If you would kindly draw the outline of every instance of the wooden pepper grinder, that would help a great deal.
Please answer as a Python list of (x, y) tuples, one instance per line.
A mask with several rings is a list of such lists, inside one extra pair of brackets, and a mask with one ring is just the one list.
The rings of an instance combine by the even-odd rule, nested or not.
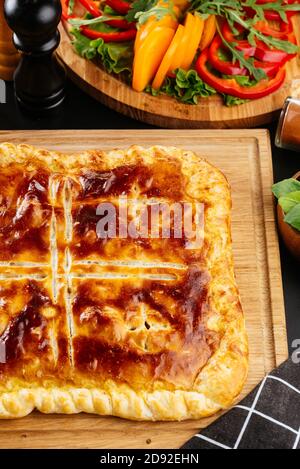
[(15, 91), (17, 100), (22, 107), (29, 112), (38, 114), (55, 109), (61, 104), (65, 96), (65, 71), (57, 61), (54, 52), (60, 43), (60, 36), (57, 29), (62, 13), (60, 0), (4, 0), (4, 12), (8, 24), (14, 32), (13, 39), (15, 46), (22, 54), (19, 66), (14, 75)]
[(0, 0), (0, 79), (9, 81), (13, 79), (13, 75), (19, 61), (19, 55), (15, 48), (13, 44), (12, 37), (12, 32), (9, 28), (4, 17), (4, 0)]

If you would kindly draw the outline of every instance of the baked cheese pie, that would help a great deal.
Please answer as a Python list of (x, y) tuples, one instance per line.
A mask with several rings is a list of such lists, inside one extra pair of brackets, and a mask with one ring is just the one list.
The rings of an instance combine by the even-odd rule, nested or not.
[[(178, 420), (205, 417), (230, 406), (241, 390), (247, 376), (248, 354), (244, 319), (234, 275), (230, 229), (231, 198), (228, 184), (223, 174), (206, 161), (191, 152), (162, 147), (144, 148), (135, 146), (126, 151), (116, 150), (108, 152), (94, 151), (68, 155), (36, 149), (26, 145), (15, 146), (7, 143), (0, 146), (0, 418), (22, 417), (37, 409), (42, 412), (71, 414), (83, 412), (142, 420)], [(170, 223), (164, 226), (168, 215)]]

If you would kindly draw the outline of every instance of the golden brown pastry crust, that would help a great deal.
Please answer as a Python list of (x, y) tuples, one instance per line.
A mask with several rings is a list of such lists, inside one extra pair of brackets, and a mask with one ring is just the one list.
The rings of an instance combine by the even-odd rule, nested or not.
[[(2, 343), (6, 345), (6, 363), (0, 364), (0, 418), (13, 418), (25, 416), (35, 408), (45, 413), (71, 413), (86, 412), (142, 420), (179, 420), (205, 417), (230, 406), (241, 390), (247, 376), (248, 350), (243, 314), (234, 275), (230, 230), (231, 197), (228, 183), (221, 172), (193, 153), (173, 148), (155, 147), (148, 149), (136, 146), (127, 151), (117, 150), (109, 152), (90, 151), (67, 156), (22, 145), (2, 144), (0, 148), (1, 219), (0, 226), (0, 359)], [(186, 249), (186, 244), (178, 239), (160, 240), (156, 239), (138, 240), (110, 239), (104, 243), (95, 236), (96, 208), (100, 202), (109, 201), (117, 206), (122, 195), (132, 199), (173, 202), (202, 202), (205, 207), (205, 235), (203, 247), (196, 249)]]

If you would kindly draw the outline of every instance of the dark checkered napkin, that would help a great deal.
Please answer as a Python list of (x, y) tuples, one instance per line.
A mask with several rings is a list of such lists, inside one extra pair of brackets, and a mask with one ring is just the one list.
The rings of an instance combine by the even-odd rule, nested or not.
[(211, 425), (196, 435), (184, 445), (182, 449), (300, 449), (300, 364), (295, 364), (290, 359), (265, 378), (259, 386), (238, 405)]

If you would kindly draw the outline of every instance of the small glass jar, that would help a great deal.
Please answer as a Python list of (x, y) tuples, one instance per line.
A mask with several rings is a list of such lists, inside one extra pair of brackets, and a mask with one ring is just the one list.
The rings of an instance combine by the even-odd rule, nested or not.
[(288, 98), (285, 103), (280, 117), (276, 135), (275, 145), (282, 148), (300, 152), (300, 99)]

